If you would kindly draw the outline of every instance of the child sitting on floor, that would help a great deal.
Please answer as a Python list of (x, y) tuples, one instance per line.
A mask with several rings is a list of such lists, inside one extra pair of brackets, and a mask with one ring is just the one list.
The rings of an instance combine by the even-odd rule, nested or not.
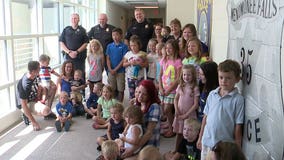
[(64, 91), (63, 90), (60, 94), (59, 98), (60, 100), (58, 104), (56, 106), (56, 110), (57, 118), (55, 122), (55, 125), (57, 132), (61, 132), (62, 131), (62, 127), (64, 127), (65, 131), (69, 131), (70, 125), (71, 127), (72, 110), (72, 106), (69, 100), (68, 94)]
[(86, 106), (84, 106), (85, 112), (87, 113), (86, 115), (86, 119), (89, 119), (96, 115), (97, 111), (97, 107), (98, 103), (97, 102), (102, 93), (102, 89), (104, 85), (103, 83), (99, 82), (97, 83), (95, 83), (93, 88), (93, 92), (90, 92), (89, 98), (88, 99), (86, 103)]
[(107, 134), (106, 134), (103, 136), (97, 138), (97, 142), (99, 146), (98, 145), (97, 150), (101, 151), (101, 147), (100, 147), (104, 141), (109, 140), (114, 140), (118, 138), (119, 138), (119, 134), (121, 134), (124, 130), (125, 126), (126, 128), (126, 123), (124, 119), (123, 118), (123, 112), (124, 108), (122, 104), (120, 103), (116, 103), (115, 105), (110, 108), (110, 111), (111, 117), (108, 123), (108, 125)]
[(117, 160), (118, 158), (119, 152), (119, 148), (117, 144), (113, 141), (112, 140), (108, 140), (104, 142), (103, 141), (102, 148), (102, 155), (101, 155), (95, 160)]
[(96, 129), (100, 129), (107, 128), (110, 117), (111, 117), (110, 112), (110, 108), (116, 104), (117, 102), (117, 100), (113, 98), (113, 91), (110, 85), (105, 85), (103, 88), (102, 96), (98, 99), (97, 114), (97, 116), (93, 116), (93, 118), (91, 118), (95, 121), (93, 124), (93, 128)]
[(200, 129), (201, 126), (198, 120), (197, 119), (189, 118), (184, 121), (183, 138), (176, 152), (166, 152), (164, 156), (165, 160), (199, 160), (200, 158), (200, 151), (196, 146), (196, 142), (197, 142)]

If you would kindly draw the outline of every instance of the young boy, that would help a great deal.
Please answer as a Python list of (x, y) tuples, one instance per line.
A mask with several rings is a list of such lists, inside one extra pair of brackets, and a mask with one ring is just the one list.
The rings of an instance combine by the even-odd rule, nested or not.
[(97, 109), (97, 104), (98, 104), (97, 102), (102, 93), (102, 89), (104, 85), (103, 83), (99, 82), (94, 85), (93, 92), (90, 92), (90, 95), (86, 103), (86, 106), (84, 106), (85, 112), (87, 113), (86, 115), (86, 119), (90, 119), (94, 116), (96, 115)]
[(200, 158), (200, 151), (196, 146), (196, 142), (197, 142), (200, 129), (201, 126), (198, 120), (197, 119), (189, 118), (184, 121), (183, 136), (183, 138), (176, 152), (168, 152), (164, 155), (165, 159), (166, 160), (199, 160)]
[(122, 66), (123, 62), (123, 58), (126, 53), (128, 50), (128, 46), (122, 42), (122, 30), (119, 28), (114, 28), (112, 32), (112, 37), (114, 42), (113, 42), (107, 46), (106, 55), (106, 59), (108, 70), (108, 82), (115, 92), (117, 92), (117, 99), (122, 102), (123, 101), (125, 85), (125, 68)]
[(51, 87), (53, 88), (55, 87), (56, 89), (56, 86), (54, 82), (52, 82), (51, 78), (51, 74), (55, 74), (58, 78), (60, 75), (56, 72), (49, 66), (50, 58), (48, 55), (44, 54), (43, 54), (39, 56), (40, 69), (39, 74), (40, 84), (43, 88), (42, 92), (42, 96), (41, 103), (45, 104), (48, 96), (48, 91)]
[(159, 153), (159, 149), (154, 146), (150, 145), (145, 146), (140, 152), (139, 152), (137, 160), (163, 160), (163, 158), (160, 152)]
[(56, 106), (56, 110), (57, 118), (55, 122), (55, 124), (57, 132), (61, 132), (63, 125), (65, 130), (65, 131), (69, 131), (70, 125), (71, 127), (72, 110), (72, 106), (70, 102), (69, 103), (69, 98), (68, 94), (64, 91), (63, 90), (60, 94), (59, 98), (59, 102)]
[(117, 144), (112, 140), (107, 140), (103, 142), (102, 147), (102, 155), (101, 155), (95, 160), (117, 160), (118, 158), (119, 152), (119, 148)]
[(209, 152), (215, 144), (221, 140), (231, 141), (231, 142), (235, 141), (235, 143), (241, 148), (242, 132), (242, 127), (244, 120), (244, 98), (239, 93), (237, 88), (235, 88), (235, 84), (239, 82), (240, 78), (241, 70), (240, 66), (237, 61), (231, 60), (225, 60), (224, 62), (220, 63), (218, 67), (218, 71), (219, 87), (209, 93), (204, 111), (204, 117), (203, 117), (201, 129), (197, 145), (202, 150), (201, 155), (201, 159), (204, 160)]

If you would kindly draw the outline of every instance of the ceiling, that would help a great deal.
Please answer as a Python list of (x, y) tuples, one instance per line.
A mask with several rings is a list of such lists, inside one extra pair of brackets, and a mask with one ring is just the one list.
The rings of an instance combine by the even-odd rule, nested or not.
[(108, 0), (118, 5), (124, 7), (122, 8), (132, 9), (136, 7), (147, 8), (152, 7), (165, 8), (166, 6), (166, 0)]

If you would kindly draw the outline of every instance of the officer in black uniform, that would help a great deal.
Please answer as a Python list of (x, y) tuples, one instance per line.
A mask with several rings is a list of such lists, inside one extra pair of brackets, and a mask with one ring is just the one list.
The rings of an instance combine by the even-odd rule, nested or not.
[(140, 9), (135, 9), (134, 13), (136, 21), (128, 28), (125, 38), (125, 42), (129, 47), (129, 40), (132, 35), (137, 35), (140, 39), (142, 43), (142, 47), (141, 50), (146, 52), (147, 50), (147, 46), (148, 42), (152, 37), (154, 29), (152, 24), (148, 22), (145, 18), (145, 15), (144, 10)]
[(78, 25), (80, 18), (78, 14), (74, 12), (71, 16), (71, 26), (69, 26), (65, 27), (59, 39), (61, 48), (64, 56), (65, 61), (66, 60), (71, 60), (74, 66), (75, 71), (77, 69), (81, 70), (83, 74), (83, 78), (85, 79), (85, 61), (87, 54), (87, 50), (86, 48), (89, 41), (86, 31), (82, 26)]
[(113, 25), (107, 24), (108, 19), (106, 14), (105, 13), (101, 13), (99, 16), (99, 24), (91, 28), (91, 29), (88, 33), (89, 40), (96, 39), (102, 44), (103, 50), (105, 54), (107, 45), (113, 42), (112, 35), (112, 31), (115, 27)]

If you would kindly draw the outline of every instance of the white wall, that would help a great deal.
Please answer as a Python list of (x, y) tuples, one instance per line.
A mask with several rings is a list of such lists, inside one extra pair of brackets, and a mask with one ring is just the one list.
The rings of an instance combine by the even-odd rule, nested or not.
[[(211, 39), (211, 43), (210, 54), (214, 61), (218, 63), (226, 59), (227, 58), (227, 54), (228, 32), (228, 23), (226, 7), (227, 3), (226, 0), (219, 0), (217, 1), (213, 1), (212, 14), (212, 20)], [(196, 25), (197, 25), (197, 0), (178, 0), (180, 1), (172, 0), (167, 0), (167, 4), (166, 13), (167, 21), (166, 19), (167, 25), (168, 25), (173, 18), (177, 18), (181, 21), (182, 25), (184, 25), (188, 23), (192, 23)]]

